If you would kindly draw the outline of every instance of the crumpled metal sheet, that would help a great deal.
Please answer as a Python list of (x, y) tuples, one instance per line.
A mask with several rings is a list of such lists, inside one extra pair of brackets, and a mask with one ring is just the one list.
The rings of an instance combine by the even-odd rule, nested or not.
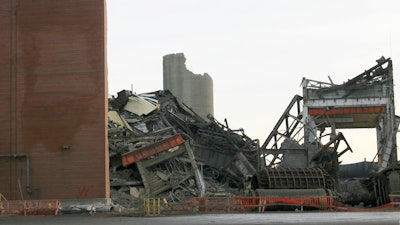
[(132, 94), (132, 95), (128, 97), (128, 101), (127, 102), (123, 108), (125, 110), (133, 113), (139, 116), (146, 115), (147, 115), (157, 109), (157, 106), (144, 99), (139, 96)]

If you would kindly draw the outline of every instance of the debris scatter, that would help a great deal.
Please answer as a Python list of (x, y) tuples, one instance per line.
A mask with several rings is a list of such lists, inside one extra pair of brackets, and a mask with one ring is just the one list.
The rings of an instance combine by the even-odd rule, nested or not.
[(125, 90), (118, 92), (118, 96), (109, 99), (109, 122), (108, 126), (110, 165), (110, 175), (111, 197), (114, 203), (129, 209), (139, 207), (144, 197), (159, 197), (164, 198), (169, 202), (183, 202), (192, 197), (228, 196), (243, 191), (244, 178), (256, 174), (258, 141), (250, 139), (245, 133), (243, 129), (234, 130), (219, 122), (211, 115), (204, 119), (186, 105), (179, 102), (173, 94), (167, 90), (159, 91), (137, 95), (129, 91)]

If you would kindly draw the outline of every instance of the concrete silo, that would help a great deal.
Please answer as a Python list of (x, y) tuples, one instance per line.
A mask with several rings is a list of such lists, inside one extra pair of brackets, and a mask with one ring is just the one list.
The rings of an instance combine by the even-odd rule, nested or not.
[(170, 90), (178, 99), (181, 102), (192, 108), (195, 112), (204, 118), (206, 118), (208, 114), (213, 114), (213, 81), (210, 75), (206, 73), (202, 74), (195, 74), (187, 69), (185, 63), (186, 59), (183, 53), (177, 53), (163, 56), (163, 90)]

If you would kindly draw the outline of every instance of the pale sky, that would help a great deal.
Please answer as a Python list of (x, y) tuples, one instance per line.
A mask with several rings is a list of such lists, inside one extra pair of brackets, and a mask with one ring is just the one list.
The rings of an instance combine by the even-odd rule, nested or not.
[[(208, 73), (214, 80), (214, 117), (222, 123), (225, 117), (232, 129), (243, 128), (248, 136), (263, 143), (294, 95), (302, 95), (301, 81), (303, 77), (310, 79), (329, 82), (328, 75), (335, 83), (340, 84), (350, 79), (376, 64), (375, 60), (383, 56), (392, 58), (394, 67), (395, 101), (399, 105), (400, 33), (400, 1), (336, 0), (316, 0), (312, 1), (286, 0), (273, 1), (263, 0), (150, 0), (146, 1), (128, 0), (107, 0), (108, 18), (108, 71), (109, 95), (115, 95), (120, 90), (133, 88), (133, 92), (140, 93), (162, 90), (162, 56), (173, 53), (185, 53), (186, 65), (189, 70), (196, 74)], [(342, 130), (355, 153), (349, 152), (340, 157), (344, 164), (366, 160), (371, 161), (376, 153), (376, 136), (375, 129)], [(395, 114), (400, 115), (398, 108)]]

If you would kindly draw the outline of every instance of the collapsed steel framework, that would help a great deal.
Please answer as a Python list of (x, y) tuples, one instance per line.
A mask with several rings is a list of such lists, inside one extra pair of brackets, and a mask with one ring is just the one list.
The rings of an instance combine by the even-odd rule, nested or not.
[[(336, 129), (345, 128), (376, 128), (377, 134), (377, 153), (379, 170), (383, 170), (391, 164), (397, 163), (396, 140), (397, 131), (400, 120), (395, 114), (394, 100), (392, 63), (390, 59), (381, 58), (377, 60), (378, 64), (345, 83), (340, 85), (312, 80), (304, 78), (302, 83), (303, 89), (303, 97), (296, 94), (261, 147), (261, 152), (265, 160), (267, 168), (282, 165), (287, 168), (294, 164), (301, 167), (306, 166), (312, 166), (311, 161), (322, 161), (321, 157), (325, 155), (324, 151), (337, 152), (341, 140), (345, 143), (345, 148), (336, 155), (340, 157), (345, 151), (352, 150), (342, 134), (336, 132)], [(306, 151), (304, 160), (292, 162), (281, 161), (289, 150), (292, 154), (296, 151)], [(324, 134), (326, 128), (331, 128), (331, 134)], [(286, 145), (290, 141), (295, 141), (297, 144)], [(323, 142), (325, 136), (329, 136), (329, 141)]]
[[(398, 189), (392, 185), (400, 180), (400, 176), (397, 172), (397, 154), (396, 137), (400, 119), (395, 114), (393, 83), (393, 71), (391, 58), (379, 58), (376, 65), (342, 84), (334, 84), (330, 78), (330, 83), (303, 78), (302, 84), (303, 90), (303, 96), (295, 95), (273, 129), (261, 147), (260, 151), (262, 160), (261, 165), (273, 171), (285, 170), (277, 174), (285, 174), (279, 178), (283, 181), (296, 175), (306, 178), (301, 172), (306, 168), (318, 167), (324, 169), (335, 181), (334, 189), (339, 190), (338, 179), (339, 157), (352, 149), (342, 133), (336, 129), (351, 128), (375, 128), (377, 136), (377, 156), (378, 160), (376, 173), (365, 184), (377, 199), (376, 205), (381, 205), (387, 203), (389, 193), (398, 193)], [(390, 168), (395, 168), (390, 180), (385, 175)]]
[(315, 131), (323, 131), (325, 127), (331, 127), (333, 131), (337, 128), (376, 128), (377, 138), (377, 145), (378, 169), (381, 171), (390, 165), (397, 163), (397, 152), (396, 139), (397, 131), (400, 120), (395, 114), (393, 83), (393, 73), (392, 62), (390, 58), (386, 59), (383, 57), (377, 60), (378, 64), (350, 80), (340, 85), (329, 83), (317, 82), (305, 79), (303, 82), (303, 95), (304, 99), (303, 116), (303, 120), (305, 124), (309, 124), (305, 132), (306, 146), (311, 146)]

